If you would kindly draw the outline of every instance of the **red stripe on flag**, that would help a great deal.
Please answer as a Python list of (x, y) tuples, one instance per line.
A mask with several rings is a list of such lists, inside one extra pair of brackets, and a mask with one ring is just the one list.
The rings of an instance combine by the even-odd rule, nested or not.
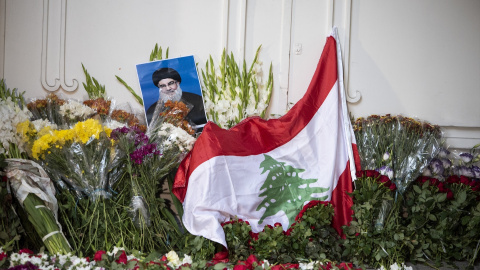
[[(325, 100), (337, 80), (337, 68), (336, 45), (335, 39), (330, 36), (328, 38), (315, 72), (305, 95), (292, 108), (287, 114), (278, 119), (272, 119), (267, 121), (257, 117), (249, 118), (228, 130), (220, 128), (212, 122), (208, 122), (195, 144), (193, 149), (181, 163), (176, 175), (172, 191), (180, 201), (184, 201), (190, 175), (198, 166), (213, 157), (227, 155), (241, 156), (256, 155), (268, 152), (288, 142), (294, 137), (308, 124)], [(201, 151), (195, 151), (198, 147)]]
[(334, 215), (332, 223), (332, 227), (337, 231), (342, 238), (346, 238), (343, 233), (342, 226), (347, 225), (352, 221), (353, 210), (351, 208), (353, 205), (353, 200), (347, 193), (353, 193), (353, 187), (350, 169), (350, 162), (347, 162), (346, 168), (340, 176), (337, 185), (332, 193), (331, 202), (334, 207)]

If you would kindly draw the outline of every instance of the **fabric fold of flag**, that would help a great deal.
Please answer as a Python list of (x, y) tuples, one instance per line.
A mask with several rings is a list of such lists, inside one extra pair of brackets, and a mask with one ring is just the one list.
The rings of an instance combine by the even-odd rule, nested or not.
[(341, 226), (349, 223), (352, 215), (351, 207), (353, 203), (347, 192), (352, 192), (356, 165), (352, 162), (355, 155), (355, 141), (350, 121), (347, 114), (345, 99), (343, 95), (342, 74), (337, 62), (342, 57), (337, 57), (337, 44), (334, 36), (329, 36), (310, 84), (303, 98), (294, 105), (292, 109), (279, 119), (264, 120), (260, 118), (249, 118), (228, 130), (222, 129), (212, 122), (207, 123), (192, 150), (181, 163), (175, 178), (173, 192), (183, 203), (184, 209), (183, 222), (187, 230), (194, 235), (200, 235), (226, 246), (225, 238), (221, 223), (236, 217), (249, 221), (253, 232), (261, 232), (266, 224), (272, 225), (279, 221), (285, 230), (293, 223), (295, 217), (305, 204), (312, 200), (331, 201), (335, 209), (333, 226), (341, 234)]

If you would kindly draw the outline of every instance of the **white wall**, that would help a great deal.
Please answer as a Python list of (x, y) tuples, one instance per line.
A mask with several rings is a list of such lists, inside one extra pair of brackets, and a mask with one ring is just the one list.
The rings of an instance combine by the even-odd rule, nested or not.
[[(170, 48), (170, 57), (194, 55), (201, 69), (210, 54), (217, 62), (224, 47), (235, 54), (236, 58), (251, 61), (257, 47), (262, 44), (260, 56), (266, 70), (272, 61), (275, 81), (271, 113), (281, 114), (304, 94), (323, 48), (325, 40), (333, 25), (338, 26), (341, 38), (350, 111), (355, 117), (389, 113), (415, 117), (443, 126), (450, 146), (457, 148), (469, 148), (480, 141), (480, 75), (480, 0), (413, 0), (395, 1), (373, 0), (363, 1), (355, 0), (179, 0), (175, 1), (157, 0), (130, 1), (126, 0), (84, 0), (80, 1), (50, 0), (0, 0), (0, 73), (10, 87), (25, 91), (27, 97), (44, 97), (48, 88), (55, 89), (64, 96), (82, 98), (86, 95), (81, 84), (84, 80), (81, 63), (85, 65), (90, 74), (106, 85), (107, 93), (121, 103), (130, 102), (135, 109), (141, 108), (114, 76), (119, 75), (139, 93), (135, 68), (136, 64), (146, 62), (155, 44)], [(44, 34), (49, 39), (42, 48)], [(62, 13), (66, 20), (62, 24)]]

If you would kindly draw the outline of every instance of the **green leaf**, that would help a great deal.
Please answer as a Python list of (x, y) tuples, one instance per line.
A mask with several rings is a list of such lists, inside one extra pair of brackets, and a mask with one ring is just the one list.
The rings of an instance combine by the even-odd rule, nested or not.
[(413, 188), (416, 193), (421, 194), (422, 192), (422, 191), (419, 186), (415, 185), (413, 185)]

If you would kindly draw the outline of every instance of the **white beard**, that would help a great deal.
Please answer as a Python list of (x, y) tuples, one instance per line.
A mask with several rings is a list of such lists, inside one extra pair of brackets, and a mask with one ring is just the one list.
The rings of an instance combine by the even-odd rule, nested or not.
[(176, 91), (171, 94), (162, 93), (162, 91), (160, 91), (160, 95), (159, 100), (162, 100), (160, 101), (165, 102), (169, 100), (174, 101), (180, 101), (180, 100), (182, 96), (182, 90), (179, 84), (176, 90)]

